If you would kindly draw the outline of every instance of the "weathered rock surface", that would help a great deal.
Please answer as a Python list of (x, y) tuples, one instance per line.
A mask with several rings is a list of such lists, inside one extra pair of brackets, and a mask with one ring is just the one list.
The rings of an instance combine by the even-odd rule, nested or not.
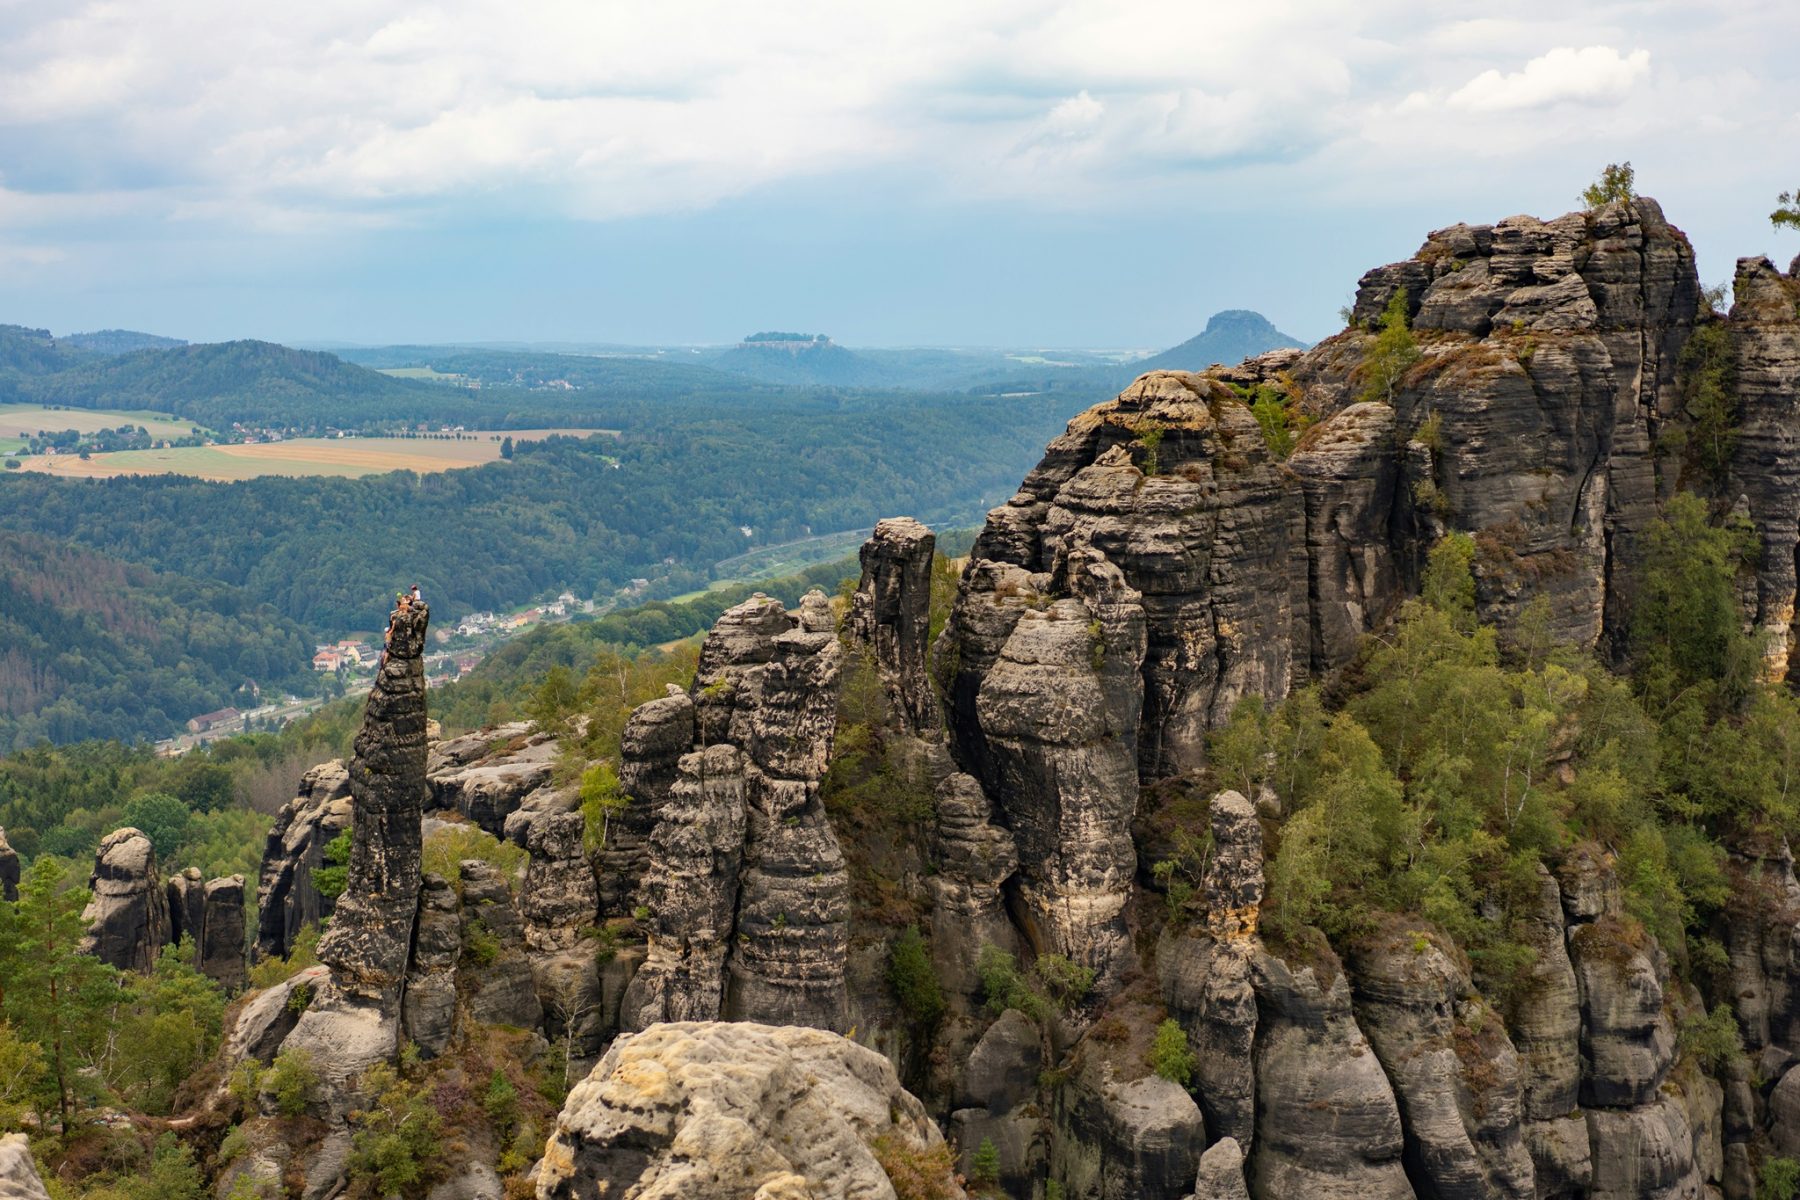
[(203, 943), (205, 912), (204, 879), (198, 868), (190, 867), (170, 877), (165, 888), (170, 922), (170, 942), (178, 942), (186, 938), (197, 948)]
[(504, 727), (439, 744), (430, 756), (427, 768), (431, 807), (455, 810), (495, 837), (507, 836), (509, 819), (549, 782), (558, 748), (555, 736), (517, 725)]
[(0, 1134), (0, 1200), (49, 1200), (49, 1195), (37, 1172), (26, 1135), (22, 1133)]
[(1352, 1014), (1350, 986), (1336, 961), (1297, 969), (1264, 952), (1253, 961), (1260, 1020), (1255, 1045), (1256, 1135), (1247, 1173), (1252, 1195), (1259, 1200), (1286, 1200), (1298, 1196), (1328, 1200), (1373, 1197), (1411, 1198), (1414, 1194), (1402, 1165), (1403, 1127), (1390, 1081)]
[(331, 966), (334, 985), (344, 992), (373, 1000), (393, 999), (407, 969), (413, 922), (418, 906), (421, 854), (421, 819), (427, 750), (425, 687), (422, 655), (430, 613), (423, 605), (395, 611), (387, 656), (370, 692), (349, 770), (354, 834), (347, 885), (334, 910), (330, 927), (319, 943), (319, 959)]
[(937, 870), (927, 881), (934, 909), (931, 944), (935, 973), (947, 992), (966, 1000), (974, 997), (980, 988), (978, 962), (983, 946), (992, 945), (1016, 955), (1019, 937), (1006, 912), (1002, 886), (1018, 869), (1018, 852), (1011, 833), (996, 823), (992, 804), (974, 777), (960, 773), (946, 778), (936, 791), (934, 851)]
[(407, 972), (401, 1012), (402, 1035), (417, 1045), (425, 1057), (436, 1057), (446, 1049), (452, 1036), (457, 999), (456, 968), (461, 949), (461, 914), (457, 896), (449, 881), (432, 874), (423, 875), (411, 961)]
[(464, 860), (458, 864), (462, 885), (462, 911), (465, 924), (486, 931), (494, 940), (496, 951), (492, 961), (467, 973), (469, 1015), (476, 1021), (534, 1029), (542, 1019), (542, 1009), (525, 946), (523, 922), (506, 879), (492, 865), (480, 860)]
[(880, 521), (860, 550), (861, 579), (852, 600), (848, 629), (853, 637), (870, 648), (894, 709), (913, 735), (935, 737), (942, 734), (936, 692), (925, 667), (929, 628), (931, 569), (936, 540), (934, 533), (912, 518), (891, 518)]
[(1227, 791), (1216, 795), (1209, 806), (1214, 850), (1202, 883), (1208, 909), (1204, 932), (1166, 937), (1157, 955), (1165, 1002), (1183, 1027), (1196, 1058), (1196, 1092), (1211, 1135), (1233, 1139), (1240, 1148), (1254, 1146), (1256, 1091), (1252, 1052), (1259, 1018), (1251, 964), (1259, 946), (1254, 939), (1263, 892), (1261, 829), (1253, 807), (1239, 792)]
[[(619, 1040), (566, 1101), (539, 1168), (538, 1195), (545, 1200), (583, 1200), (598, 1195), (630, 1200), (720, 1200), (890, 1196), (894, 1193), (872, 1147), (878, 1138), (900, 1152), (919, 1154), (940, 1145), (943, 1139), (920, 1103), (902, 1088), (888, 1060), (835, 1034), (815, 1029), (713, 1022), (665, 1024)], [(962, 1190), (946, 1177), (939, 1196), (962, 1197)]]
[(668, 695), (636, 707), (622, 732), (618, 775), (622, 792), (629, 798), (625, 809), (611, 820), (604, 848), (596, 857), (596, 869), (600, 890), (601, 914), (606, 917), (629, 916), (639, 901), (642, 881), (649, 858), (649, 843), (679, 772), (680, 759), (694, 748), (694, 702), (685, 692), (669, 684)]
[(200, 953), (199, 964), (204, 973), (222, 985), (228, 993), (240, 990), (247, 981), (245, 946), (246, 915), (244, 907), (245, 879), (241, 874), (209, 880), (202, 889), (203, 922), (199, 942)]
[[(825, 596), (814, 590), (793, 613), (761, 594), (724, 613), (704, 643), (692, 692), (695, 745), (680, 758), (649, 842), (642, 897), (652, 920), (647, 959), (623, 998), (622, 1027), (639, 1030), (654, 1021), (718, 1018), (843, 1027), (846, 1009), (845, 978), (848, 953), (848, 883), (842, 854), (817, 791), (835, 730), (838, 675), (843, 655)], [(680, 710), (664, 699), (647, 723), (680, 728)], [(666, 763), (670, 747), (645, 737), (639, 764)]]
[(263, 990), (249, 1000), (238, 1013), (235, 1022), (226, 1033), (224, 1057), (226, 1062), (234, 1064), (246, 1058), (254, 1058), (266, 1065), (273, 1059), (311, 998), (329, 977), (328, 967), (315, 965), (297, 972), (284, 982)]
[(89, 928), (81, 949), (120, 969), (149, 972), (163, 947), (170, 943), (170, 923), (165, 886), (158, 875), (154, 849), (147, 835), (127, 826), (101, 839), (89, 885), (92, 897), (82, 916)]
[(336, 759), (307, 771), (294, 797), (277, 816), (266, 843), (259, 875), (257, 953), (262, 959), (287, 957), (302, 929), (331, 914), (335, 901), (321, 896), (312, 882), (312, 873), (325, 866), (325, 847), (351, 825), (352, 808), (348, 769)]
[(1234, 1138), (1224, 1137), (1216, 1142), (1201, 1156), (1192, 1200), (1250, 1200), (1243, 1170), (1244, 1160), (1240, 1146)]
[(13, 901), (18, 898), (18, 886), (21, 876), (19, 856), (6, 839), (4, 828), (0, 828), (0, 900)]
[(1535, 1174), (1521, 1131), (1520, 1071), (1517, 1055), (1498, 1017), (1483, 1007), (1456, 962), (1426, 933), (1397, 927), (1359, 943), (1350, 965), (1357, 1018), (1394, 1088), (1406, 1138), (1405, 1159), (1410, 1177), (1423, 1193), (1444, 1198), (1533, 1197)]
[(1056, 1132), (1050, 1167), (1071, 1200), (1177, 1200), (1190, 1194), (1206, 1133), (1200, 1111), (1184, 1087), (1150, 1073), (1128, 1080), (1115, 1077), (1114, 1066), (1098, 1054), (1085, 1054), (1073, 1079), (1058, 1091), (1054, 1116)]
[(1015, 839), (1019, 860), (1014, 916), (1023, 923), (1026, 942), (1096, 971), (1096, 994), (1111, 994), (1135, 962), (1125, 912), (1136, 862), (1129, 827), (1137, 799), (1136, 739), (1144, 692), (1145, 619), (1142, 598), (1098, 551), (1078, 546), (1060, 555), (1056, 578), (1032, 578), (1016, 568), (992, 567), (968, 579), (943, 637), (956, 670), (950, 681), (959, 759), (979, 778)]

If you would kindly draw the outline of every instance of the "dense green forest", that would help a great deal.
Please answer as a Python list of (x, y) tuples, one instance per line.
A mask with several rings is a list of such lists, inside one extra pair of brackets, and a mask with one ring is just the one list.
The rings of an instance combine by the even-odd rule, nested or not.
[(559, 438), (519, 445), (513, 460), (421, 477), (403, 473), (356, 480), (265, 478), (224, 485), (167, 476), (78, 481), (15, 472), (0, 480), (0, 523), (188, 576), (229, 583), (316, 632), (377, 628), (395, 588), (417, 580), (444, 618), (469, 610), (502, 607), (562, 587), (603, 595), (637, 577), (681, 579), (704, 585), (708, 566), (743, 550), (829, 531), (867, 528), (882, 517), (906, 512), (932, 522), (966, 521), (1005, 497), (1068, 414), (1067, 405), (1041, 399), (996, 401), (876, 398), (831, 400), (802, 398), (731, 418), (709, 407), (666, 406), (661, 428), (593, 441)]
[(249, 679), (264, 687), (292, 686), (307, 679), (311, 646), (301, 627), (266, 604), (253, 602), (241, 590), (216, 582), (160, 574), (104, 555), (20, 533), (0, 532), (0, 754), (45, 739), (61, 742), (80, 737), (132, 738), (167, 730), (189, 716), (245, 702), (244, 686)]

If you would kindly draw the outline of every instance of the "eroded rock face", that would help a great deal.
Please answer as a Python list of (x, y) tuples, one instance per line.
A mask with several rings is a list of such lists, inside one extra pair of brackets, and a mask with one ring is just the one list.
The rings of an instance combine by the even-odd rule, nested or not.
[(935, 737), (942, 733), (935, 689), (925, 669), (930, 617), (930, 581), (936, 535), (912, 518), (891, 518), (880, 521), (860, 552), (861, 578), (852, 602), (848, 628), (853, 637), (871, 649), (893, 707), (913, 735)]
[(247, 980), (245, 946), (246, 915), (244, 908), (245, 879), (241, 874), (207, 881), (202, 890), (203, 925), (199, 941), (200, 953), (199, 964), (203, 972), (218, 982), (230, 993), (242, 989)]
[(421, 824), (427, 750), (425, 687), (422, 657), (430, 610), (421, 605), (395, 611), (387, 658), (370, 692), (349, 770), (354, 836), (346, 889), (337, 902), (329, 929), (319, 942), (319, 958), (332, 968), (332, 979), (340, 990), (374, 1000), (393, 996), (407, 969), (413, 921), (418, 905), (422, 841)]
[(679, 772), (680, 759), (692, 750), (695, 737), (693, 701), (681, 689), (669, 684), (668, 695), (635, 708), (622, 733), (618, 773), (621, 789), (629, 799), (625, 809), (611, 820), (605, 846), (596, 859), (602, 915), (610, 918), (630, 915), (639, 900), (644, 872), (649, 860), (649, 843)]
[(205, 904), (203, 875), (198, 868), (191, 867), (169, 878), (165, 889), (170, 920), (170, 940), (174, 943), (186, 938), (198, 948), (204, 937)]
[(1201, 1156), (1192, 1200), (1251, 1200), (1243, 1174), (1244, 1159), (1240, 1146), (1234, 1138), (1224, 1137), (1217, 1141)]
[(1431, 938), (1418, 931), (1396, 928), (1360, 943), (1350, 965), (1357, 1018), (1393, 1086), (1406, 1135), (1405, 1157), (1411, 1177), (1430, 1195), (1447, 1198), (1511, 1197), (1526, 1200), (1533, 1196), (1535, 1173), (1522, 1136), (1519, 1061), (1497, 1015), (1484, 1009), (1457, 963)]
[(37, 1173), (27, 1137), (22, 1133), (0, 1135), (0, 1200), (49, 1200), (49, 1195)]
[(402, 1034), (417, 1046), (425, 1057), (436, 1057), (446, 1049), (453, 1033), (456, 1004), (456, 967), (461, 948), (461, 917), (458, 899), (449, 881), (428, 873), (422, 877), (420, 900), (411, 961), (407, 974), (401, 1013)]
[(1019, 858), (1015, 916), (1025, 924), (1025, 939), (1042, 952), (1060, 954), (1096, 972), (1096, 992), (1109, 995), (1135, 960), (1124, 914), (1136, 862), (1129, 827), (1137, 799), (1136, 735), (1143, 702), (1144, 612), (1141, 596), (1127, 585), (1121, 572), (1094, 549), (1074, 548), (1061, 556), (1057, 578), (1030, 578), (1017, 569), (984, 572), (988, 588), (965, 591), (944, 635), (956, 665), (950, 691), (959, 710), (973, 716), (973, 728), (957, 730), (961, 760), (973, 767), (1014, 838)]
[(1403, 1128), (1392, 1086), (1352, 1013), (1349, 983), (1336, 960), (1296, 971), (1280, 959), (1263, 952), (1253, 961), (1260, 1020), (1255, 1044), (1256, 1136), (1247, 1172), (1252, 1195), (1259, 1200), (1286, 1200), (1298, 1196), (1317, 1198), (1389, 1197), (1408, 1200), (1414, 1195), (1402, 1166)]
[(21, 876), (19, 857), (7, 841), (4, 829), (0, 827), (0, 900), (15, 901), (18, 897), (18, 886)]
[(464, 860), (458, 864), (462, 885), (462, 908), (465, 921), (491, 934), (497, 947), (493, 961), (468, 973), (468, 1008), (470, 1016), (477, 1021), (535, 1029), (543, 1015), (525, 945), (523, 923), (507, 881), (495, 867), (481, 860)]
[(1055, 1118), (1057, 1135), (1052, 1152), (1052, 1169), (1070, 1200), (1179, 1200), (1190, 1193), (1205, 1135), (1203, 1119), (1192, 1097), (1179, 1085), (1148, 1072), (1134, 1079), (1116, 1078), (1113, 1066), (1096, 1053), (1083, 1056), (1073, 1080), (1058, 1091)]
[[(816, 1029), (736, 1023), (668, 1023), (618, 1040), (584, 1081), (569, 1094), (541, 1163), (537, 1194), (545, 1200), (583, 1200), (594, 1195), (722, 1200), (892, 1196), (892, 1188), (872, 1148), (877, 1139), (903, 1153), (920, 1154), (942, 1144), (942, 1137), (920, 1103), (902, 1088), (888, 1060), (840, 1036)], [(945, 1176), (941, 1195), (961, 1198), (962, 1190)]]
[(432, 807), (456, 810), (494, 837), (509, 836), (509, 818), (531, 803), (535, 794), (549, 782), (557, 750), (557, 738), (527, 726), (507, 726), (439, 744), (432, 754), (427, 774)]
[(90, 928), (81, 949), (122, 970), (149, 972), (171, 935), (166, 890), (157, 872), (155, 852), (148, 836), (129, 826), (107, 835), (100, 841), (89, 885), (92, 897), (82, 916)]
[(1018, 853), (1011, 833), (996, 823), (991, 803), (973, 776), (957, 773), (941, 783), (936, 793), (935, 872), (927, 882), (933, 900), (932, 949), (934, 972), (948, 993), (971, 1000), (980, 989), (978, 962), (983, 946), (992, 945), (1008, 953), (1018, 953), (1018, 936), (1006, 913), (1002, 887), (1018, 868)]
[[(640, 1029), (653, 1022), (718, 1018), (843, 1027), (846, 1009), (845, 976), (848, 953), (848, 884), (842, 853), (820, 802), (818, 789), (834, 734), (841, 649), (825, 596), (814, 590), (793, 613), (761, 594), (722, 615), (703, 646), (691, 693), (695, 745), (679, 758), (648, 844), (642, 896), (652, 921), (647, 959), (623, 996), (622, 1028)], [(653, 778), (671, 749), (646, 735), (638, 779)], [(681, 728), (681, 709), (664, 699), (639, 728)]]
[(267, 840), (259, 874), (257, 952), (260, 958), (286, 958), (303, 928), (330, 915), (336, 900), (321, 896), (312, 881), (312, 873), (325, 865), (325, 847), (350, 826), (352, 806), (348, 770), (341, 761), (334, 760), (307, 771), (294, 798), (278, 814)]

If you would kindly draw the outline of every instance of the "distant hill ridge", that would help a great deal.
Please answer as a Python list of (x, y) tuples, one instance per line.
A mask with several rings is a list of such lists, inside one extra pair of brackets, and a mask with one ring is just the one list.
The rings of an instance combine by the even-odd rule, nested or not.
[(1222, 310), (1211, 317), (1202, 333), (1177, 346), (1130, 365), (1139, 373), (1155, 370), (1202, 370), (1215, 364), (1234, 365), (1247, 358), (1281, 348), (1305, 348), (1308, 344), (1280, 331), (1261, 314), (1250, 310)]
[(109, 329), (67, 335), (59, 341), (77, 349), (104, 355), (113, 356), (149, 349), (169, 349), (188, 346), (187, 340), (128, 330)]

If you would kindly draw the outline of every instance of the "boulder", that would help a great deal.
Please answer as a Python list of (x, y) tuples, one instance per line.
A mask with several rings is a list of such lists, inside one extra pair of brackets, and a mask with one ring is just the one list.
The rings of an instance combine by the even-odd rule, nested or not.
[[(621, 1037), (566, 1100), (539, 1167), (537, 1194), (542, 1200), (577, 1200), (599, 1195), (681, 1197), (685, 1200), (798, 1200), (802, 1197), (891, 1196), (893, 1192), (879, 1154), (919, 1161), (944, 1143), (922, 1105), (902, 1088), (886, 1058), (824, 1030), (747, 1023), (680, 1022)], [(928, 1181), (940, 1196), (961, 1200), (962, 1191), (946, 1169)]]
[(50, 1200), (49, 1194), (38, 1174), (26, 1135), (22, 1133), (0, 1134), (0, 1200)]
[(1101, 1053), (1083, 1053), (1074, 1077), (1057, 1091), (1054, 1104), (1055, 1137), (1052, 1148), (1051, 1175), (1061, 1181), (1068, 1200), (1180, 1200), (1190, 1193), (1205, 1140), (1204, 1123), (1196, 1103), (1183, 1086), (1147, 1072), (1136, 1078), (1122, 1078)]
[(1200, 1158), (1192, 1200), (1250, 1200), (1244, 1174), (1244, 1158), (1239, 1144), (1234, 1138), (1224, 1137), (1215, 1142)]

